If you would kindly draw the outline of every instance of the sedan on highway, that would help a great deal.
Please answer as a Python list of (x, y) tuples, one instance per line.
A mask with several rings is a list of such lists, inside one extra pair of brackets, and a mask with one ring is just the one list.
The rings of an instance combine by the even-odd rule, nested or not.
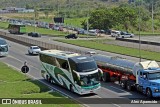
[(79, 37), (75, 34), (70, 34), (64, 37), (67, 39), (71, 39), (69, 38), (76, 39)]
[(134, 34), (125, 32), (120, 31), (122, 32), (115, 37), (118, 38), (130, 38), (134, 37)]
[(35, 37), (41, 37), (41, 35), (39, 33), (35, 32), (32, 32), (28, 33), (28, 36)]
[(30, 46), (28, 49), (28, 54), (37, 55), (38, 55), (41, 50), (38, 46)]

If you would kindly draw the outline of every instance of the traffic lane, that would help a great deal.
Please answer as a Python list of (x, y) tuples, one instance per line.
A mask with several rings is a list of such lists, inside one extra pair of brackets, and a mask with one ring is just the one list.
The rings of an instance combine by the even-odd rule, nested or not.
[(38, 55), (29, 55), (28, 53), (28, 49), (29, 47), (15, 43), (16, 42), (7, 41), (7, 43), (9, 43), (11, 47), (9, 47), (9, 54), (16, 58), (17, 58), (24, 63), (26, 60), (27, 64), (28, 64), (40, 69), (40, 64)]
[[(40, 77), (38, 76), (38, 79), (37, 76), (37, 75), (41, 75), (39, 74), (41, 73), (36, 70), (38, 69), (34, 67), (29, 65), (30, 70), (26, 75), (32, 78), (42, 82), (42, 83), (46, 84), (52, 88), (52, 89), (61, 93), (63, 93), (63, 95), (67, 96), (74, 99), (74, 100), (78, 100), (80, 98), (100, 98), (95, 94), (91, 94), (83, 95), (81, 96), (75, 93), (73, 93), (66, 89), (62, 87), (61, 87), (58, 85), (53, 84), (49, 83), (40, 76)], [(19, 72), (22, 66), (23, 66), (23, 62), (16, 58), (13, 58), (15, 57), (8, 55), (10, 56), (6, 57), (0, 58), (0, 62), (1, 61), (8, 64), (10, 66), (14, 68), (19, 70)], [(98, 104), (86, 104), (92, 107), (97, 107), (97, 105)], [(101, 104), (98, 105), (100, 107), (104, 107), (107, 105)], [(113, 107), (113, 104), (107, 104), (108, 107)]]
[[(142, 40), (155, 42), (159, 42), (160, 40), (160, 36), (141, 36), (140, 39)], [(131, 39), (134, 39), (139, 40), (139, 36), (138, 35), (133, 38), (129, 38)]]
[[(22, 46), (19, 44), (8, 41), (11, 44), (12, 48), (10, 48), (10, 51), (8, 57), (5, 57), (0, 59), (1, 61), (6, 63), (12, 66), (13, 67), (15, 67), (20, 70), (24, 63), (24, 61), (29, 62), (28, 65), (30, 69), (30, 70), (27, 75), (28, 75), (37, 79), (38, 80), (43, 81), (43, 83), (45, 83), (51, 86), (52, 86), (52, 89), (54, 86), (54, 90), (57, 90), (65, 94), (66, 96), (66, 94), (70, 96), (75, 99), (76, 98), (100, 98), (95, 94), (90, 94), (81, 96), (77, 94), (73, 93), (68, 90), (64, 89), (64, 88), (57, 85), (55, 85), (48, 83), (41, 77), (40, 68), (38, 68), (34, 67), (41, 64), (38, 63), (38, 57), (37, 59), (35, 58), (39, 56), (34, 56), (34, 59), (31, 55), (31, 59), (30, 57), (24, 57), (26, 56), (25, 54), (25, 50), (28, 48), (24, 46), (20, 47)], [(90, 104), (94, 107), (95, 107), (97, 106)], [(35, 66), (33, 66), (31, 65), (35, 64)], [(110, 105), (108, 106), (112, 106), (114, 105)]]
[[(98, 98), (100, 97), (100, 98), (107, 98), (105, 96), (108, 96), (108, 98), (112, 98), (113, 97), (113, 98), (117, 98), (117, 95), (114, 93), (115, 95), (113, 96), (113, 92), (111, 93), (111, 92), (106, 92), (106, 90), (105, 91), (103, 89), (101, 89), (101, 92), (100, 92), (101, 94), (97, 93), (99, 97)], [(26, 50), (24, 49), (24, 50), (20, 50), (23, 51), (23, 52), (20, 52), (16, 50), (14, 48), (11, 48), (10, 52), (13, 49), (13, 51), (15, 51), (16, 54), (18, 54), (16, 57), (19, 58), (20, 55), (19, 55), (19, 53), (21, 53), (22, 54), (24, 52), (25, 53), (24, 50)], [(93, 95), (93, 96), (91, 95), (82, 96), (87, 98), (91, 96), (92, 96), (92, 98), (97, 98), (97, 96), (96, 95)], [(22, 60), (27, 60), (27, 58), (23, 56), (23, 55), (26, 55), (24, 54), (22, 55)], [(23, 61), (21, 62), (21, 64), (18, 64), (13, 66), (22, 65), (23, 64)], [(20, 46), (16, 48), (20, 48), (22, 46), (18, 44), (16, 46)], [(33, 72), (34, 74), (31, 75), (34, 75), (36, 71), (38, 73), (37, 69)], [(12, 44), (12, 47), (14, 46), (14, 44), (16, 44), (16, 43), (14, 43)], [(14, 62), (13, 64), (15, 64), (16, 61), (11, 61)], [(34, 60), (32, 57), (31, 60)], [(66, 90), (62, 91), (65, 92)], [(36, 64), (39, 64), (36, 62)], [(58, 88), (61, 88), (58, 86)], [(103, 95), (102, 97), (101, 95)], [(10, 59), (9, 62), (10, 62)], [(23, 48), (25, 47), (25, 46)], [(37, 74), (36, 75), (37, 76)], [(27, 49), (27, 48), (26, 48)], [(11, 52), (12, 53), (12, 52)], [(17, 52), (17, 53), (16, 52)], [(36, 56), (35, 56), (36, 57)], [(32, 62), (32, 61), (31, 62)], [(39, 71), (40, 72), (40, 71)], [(40, 73), (39, 73), (40, 74)], [(72, 94), (72, 93), (71, 93)], [(76, 98), (76, 97), (75, 98)]]
[[(38, 78), (41, 78), (40, 74), (39, 76), (40, 72), (40, 64), (38, 56), (31, 56), (25, 55), (27, 51), (28, 47), (21, 45), (13, 42), (7, 41), (13, 46), (10, 48), (10, 52), (9, 52), (11, 56), (14, 56), (12, 57), (17, 59), (17, 61), (21, 62), (21, 65), (23, 65), (23, 62), (26, 61), (29, 65), (30, 66), (31, 66), (37, 69), (37, 71), (34, 75), (34, 71), (32, 75), (38, 76)], [(105, 93), (101, 94), (104, 95), (104, 94)], [(106, 86), (107, 88), (107, 83)], [(17, 66), (16, 64), (15, 66)], [(37, 73), (38, 71), (38, 75)]]
[(117, 95), (113, 97), (116, 98), (128, 98), (126, 99), (131, 98), (147, 98), (147, 97), (140, 93), (135, 91), (129, 91), (120, 87), (120, 86), (117, 82), (113, 83), (115, 82), (101, 82), (102, 90), (106, 92), (107, 93), (111, 93), (112, 91), (113, 95)]

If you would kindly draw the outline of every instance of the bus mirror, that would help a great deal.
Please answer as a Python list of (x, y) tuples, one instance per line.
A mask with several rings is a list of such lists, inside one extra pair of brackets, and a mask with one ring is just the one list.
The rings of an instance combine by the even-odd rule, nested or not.
[(98, 68), (98, 71), (101, 77), (103, 76), (103, 71), (102, 70)]

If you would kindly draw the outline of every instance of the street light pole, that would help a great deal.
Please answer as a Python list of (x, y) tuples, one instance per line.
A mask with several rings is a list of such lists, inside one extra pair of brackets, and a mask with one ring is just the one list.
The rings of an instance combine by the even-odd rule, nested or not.
[(36, 9), (34, 7), (34, 32), (36, 32)]
[(154, 35), (154, 17), (153, 4), (153, 0), (152, 2), (152, 32)]
[(138, 17), (139, 15), (138, 19), (139, 17), (139, 26), (138, 24), (139, 32), (139, 62), (141, 62), (141, 44), (140, 31), (140, 21), (141, 23), (140, 14), (140, 1), (139, 4), (138, 15), (139, 13)]

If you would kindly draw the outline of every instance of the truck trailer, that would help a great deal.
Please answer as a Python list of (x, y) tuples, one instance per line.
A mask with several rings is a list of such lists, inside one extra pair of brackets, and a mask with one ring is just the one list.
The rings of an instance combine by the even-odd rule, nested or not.
[(106, 82), (107, 81), (119, 81), (120, 86), (125, 89), (130, 90), (128, 91), (134, 90), (138, 91), (148, 96), (149, 97), (160, 97), (160, 68), (156, 61), (152, 61), (136, 62), (130, 61), (119, 57), (115, 57), (100, 55), (97, 54), (92, 56), (95, 60), (99, 68), (103, 71), (103, 75), (102, 80)]

